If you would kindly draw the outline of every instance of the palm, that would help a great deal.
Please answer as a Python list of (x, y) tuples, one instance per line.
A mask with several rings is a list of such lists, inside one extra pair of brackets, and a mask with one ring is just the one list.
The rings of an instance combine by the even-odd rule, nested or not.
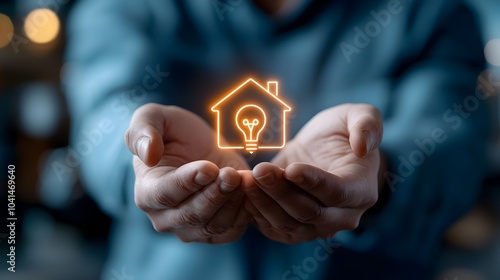
[(359, 157), (354, 153), (350, 142), (347, 122), (341, 117), (346, 115), (339, 112), (343, 107), (330, 109), (319, 114), (303, 127), (297, 135), (276, 157), (273, 161), (275, 164), (283, 168), (295, 162), (300, 162), (310, 164), (329, 172), (340, 176), (344, 174), (365, 174), (379, 164), (379, 154), (375, 152), (368, 153), (365, 157)]

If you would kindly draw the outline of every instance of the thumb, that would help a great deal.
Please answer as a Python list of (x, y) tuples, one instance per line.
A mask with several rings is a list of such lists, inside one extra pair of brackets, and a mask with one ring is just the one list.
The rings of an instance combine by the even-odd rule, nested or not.
[(125, 134), (125, 142), (128, 148), (133, 154), (138, 156), (147, 166), (154, 166), (159, 162), (164, 151), (163, 136), (163, 125), (162, 106), (157, 104), (147, 104), (142, 106), (135, 111), (128, 129)]
[(382, 139), (383, 131), (383, 125), (381, 113), (374, 107), (370, 105), (361, 104), (357, 105), (350, 105), (347, 114), (347, 123), (349, 134), (349, 140), (351, 148), (356, 156), (360, 157), (364, 157), (369, 153), (377, 149)]

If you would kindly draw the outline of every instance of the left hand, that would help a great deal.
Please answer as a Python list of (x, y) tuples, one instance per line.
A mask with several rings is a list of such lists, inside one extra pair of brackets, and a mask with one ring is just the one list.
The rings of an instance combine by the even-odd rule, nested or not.
[(273, 160), (272, 163), (261, 163), (251, 171), (240, 171), (242, 178), (242, 187), (248, 198), (245, 203), (245, 207), (254, 218), (256, 227), (270, 239), (286, 243), (293, 243), (321, 238), (330, 238), (341, 230), (352, 230), (356, 228), (363, 213), (376, 202), (378, 195), (378, 172), (380, 161), (378, 147), (382, 137), (382, 119), (378, 110), (370, 105), (348, 104), (330, 108), (319, 113), (302, 128), (294, 139), (287, 144)]
[(127, 146), (134, 155), (133, 162), (135, 177), (134, 198), (137, 206), (146, 213), (157, 231), (173, 233), (184, 242), (225, 243), (234, 242), (244, 234), (251, 217), (242, 205), (244, 201), (244, 194), (239, 187), (241, 178), (237, 171), (233, 167), (240, 169), (248, 169), (248, 165), (243, 158), (234, 151), (214, 149), (215, 143), (215, 136), (210, 126), (195, 114), (179, 107), (156, 104), (145, 104), (135, 111), (125, 138)]

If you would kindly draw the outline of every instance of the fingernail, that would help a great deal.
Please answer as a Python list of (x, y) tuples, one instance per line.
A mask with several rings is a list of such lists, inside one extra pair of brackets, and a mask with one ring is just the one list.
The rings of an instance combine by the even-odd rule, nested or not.
[(269, 172), (267, 174), (257, 178), (255, 178), (259, 183), (265, 187), (271, 187), (275, 185), (276, 180), (274, 172)]
[(375, 138), (373, 134), (369, 131), (367, 130), (363, 130), (362, 132), (365, 140), (366, 145), (366, 149), (367, 153), (371, 151), (374, 147), (375, 143)]
[(223, 193), (229, 193), (236, 189), (238, 185), (231, 184), (223, 181), (220, 185), (220, 191)]
[(144, 161), (145, 161), (147, 156), (148, 148), (150, 141), (151, 140), (147, 137), (142, 137), (138, 140), (137, 145), (137, 152), (139, 157)]
[(209, 174), (206, 174), (202, 172), (198, 172), (195, 177), (194, 180), (197, 184), (202, 185), (202, 186), (207, 185), (213, 181), (214, 181), (214, 176), (210, 176)]

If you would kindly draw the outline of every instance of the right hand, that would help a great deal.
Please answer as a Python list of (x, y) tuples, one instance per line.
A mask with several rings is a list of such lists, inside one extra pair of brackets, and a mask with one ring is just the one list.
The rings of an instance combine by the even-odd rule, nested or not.
[(134, 155), (133, 164), (136, 178), (135, 183), (135, 202), (139, 208), (146, 212), (156, 230), (160, 232), (172, 232), (184, 242), (227, 243), (239, 239), (246, 229), (251, 217), (244, 208), (244, 194), (240, 188), (241, 177), (237, 170), (245, 170), (249, 169), (244, 159), (233, 151), (217, 149), (213, 130), (198, 116), (179, 107), (154, 104), (146, 104), (135, 111), (125, 137), (125, 141), (129, 149)]
[(322, 238), (330, 238), (342, 230), (352, 230), (357, 227), (363, 213), (378, 200), (378, 174), (380, 159), (378, 147), (382, 137), (382, 117), (378, 110), (372, 106), (363, 104), (344, 104), (324, 110), (311, 119), (278, 154), (271, 163), (260, 163), (252, 169), (253, 182), (244, 178), (243, 189), (249, 200), (245, 205), (254, 218), (256, 226), (269, 239), (290, 244)]

